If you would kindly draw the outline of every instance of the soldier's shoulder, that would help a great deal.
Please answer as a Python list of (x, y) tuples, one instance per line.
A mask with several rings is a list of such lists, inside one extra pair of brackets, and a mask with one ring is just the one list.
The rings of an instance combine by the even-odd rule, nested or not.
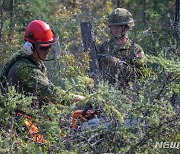
[(135, 48), (137, 49), (141, 49), (142, 51), (142, 48), (139, 44), (135, 43)]
[(36, 70), (37, 70), (35, 65), (34, 65), (29, 61), (26, 59), (21, 59), (19, 60), (13, 65), (12, 70), (15, 71), (16, 75), (17, 75), (22, 79), (25, 81), (25, 80), (35, 76), (35, 74)]
[(27, 70), (32, 69), (37, 67), (32, 63), (32, 62), (27, 59), (22, 59), (24, 58), (21, 59), (17, 61), (16, 60), (15, 66), (17, 70), (21, 71), (25, 69), (29, 69)]
[(25, 70), (29, 70), (27, 71), (32, 70), (37, 67), (36, 66), (34, 63), (33, 64), (30, 58), (28, 56), (24, 55), (20, 55), (16, 57), (15, 56), (14, 63), (14, 67), (13, 67), (16, 71), (17, 72), (21, 72)]
[(131, 47), (132, 47), (136, 50), (134, 51), (140, 52), (144, 52), (142, 47), (138, 44), (133, 41), (130, 40)]
[(21, 54), (16, 54), (12, 56), (3, 67), (2, 70), (9, 70), (13, 65), (18, 64), (18, 65), (21, 64), (25, 63), (28, 64), (29, 63), (26, 59), (20, 58), (18, 58), (24, 56)]

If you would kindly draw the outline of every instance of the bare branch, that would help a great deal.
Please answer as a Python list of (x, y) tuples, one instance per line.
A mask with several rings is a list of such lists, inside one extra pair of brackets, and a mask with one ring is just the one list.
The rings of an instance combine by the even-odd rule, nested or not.
[(154, 132), (158, 132), (162, 126), (170, 124), (180, 120), (179, 114), (180, 115), (179, 113), (176, 115), (171, 119), (162, 123), (158, 126), (150, 129), (144, 136), (143, 139), (138, 142), (135, 146), (131, 147), (129, 151), (126, 153), (131, 153), (136, 150), (138, 146), (142, 146), (141, 147), (145, 144), (148, 142), (147, 141), (156, 137), (157, 133), (152, 133)]

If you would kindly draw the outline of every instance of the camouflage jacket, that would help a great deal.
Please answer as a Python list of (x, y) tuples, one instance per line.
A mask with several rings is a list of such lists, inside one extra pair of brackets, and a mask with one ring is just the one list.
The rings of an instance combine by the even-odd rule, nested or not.
[(60, 87), (55, 87), (49, 80), (47, 74), (47, 70), (43, 62), (42, 61), (38, 62), (30, 56), (25, 55), (23, 54), (19, 54), (11, 59), (3, 68), (0, 75), (0, 79), (2, 83), (6, 89), (10, 86), (14, 86), (18, 92), (20, 92), (26, 95), (34, 95), (43, 100), (48, 101), (55, 103), (59, 101), (69, 100), (69, 101), (73, 98), (73, 94), (66, 95), (65, 91), (59, 88)]
[(141, 47), (137, 44), (128, 39), (124, 45), (116, 45), (114, 41), (112, 39), (109, 41), (107, 41), (97, 47), (97, 55), (99, 63), (100, 70), (102, 75), (104, 79), (110, 81), (110, 83), (113, 83), (118, 82), (121, 84), (127, 84), (127, 82), (132, 81), (141, 76), (141, 69), (144, 65), (144, 53)]

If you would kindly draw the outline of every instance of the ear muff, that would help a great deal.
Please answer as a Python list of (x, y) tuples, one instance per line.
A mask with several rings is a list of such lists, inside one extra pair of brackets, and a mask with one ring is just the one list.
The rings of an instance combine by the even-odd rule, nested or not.
[(31, 43), (28, 41), (26, 41), (23, 46), (23, 51), (26, 55), (30, 55), (33, 54), (33, 47), (32, 43)]

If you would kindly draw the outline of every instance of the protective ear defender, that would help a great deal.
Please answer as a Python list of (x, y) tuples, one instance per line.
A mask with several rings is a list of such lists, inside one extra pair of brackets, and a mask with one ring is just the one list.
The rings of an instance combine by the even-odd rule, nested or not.
[(33, 54), (33, 47), (32, 43), (31, 43), (28, 41), (26, 41), (23, 46), (23, 51), (26, 55), (30, 55)]

